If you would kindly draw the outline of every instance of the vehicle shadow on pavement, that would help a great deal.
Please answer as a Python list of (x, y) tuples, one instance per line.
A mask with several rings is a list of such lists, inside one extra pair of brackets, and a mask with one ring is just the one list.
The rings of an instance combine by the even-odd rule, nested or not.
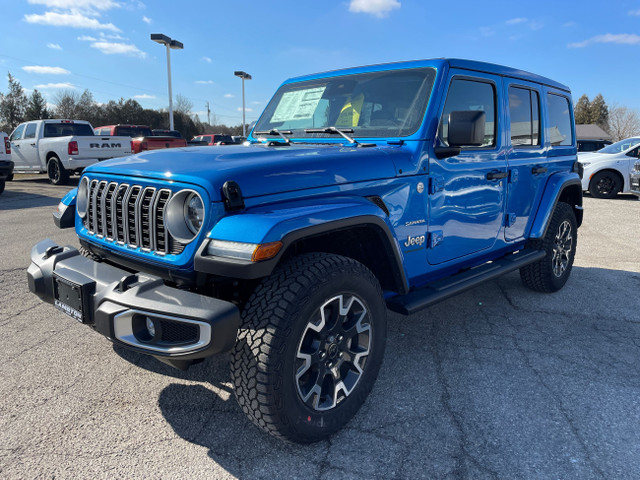
[(0, 197), (0, 211), (9, 210), (16, 210), (41, 207), (54, 206), (60, 202), (59, 198), (52, 197), (44, 195), (6, 190)]
[[(74, 178), (70, 179), (67, 185), (53, 186), (46, 178), (33, 178), (21, 180), (15, 180), (6, 183), (5, 191), (0, 196), (0, 211), (16, 210), (41, 207), (56, 206), (67, 192), (78, 186), (78, 179)], [(42, 190), (42, 193), (33, 193), (35, 183), (37, 190)]]

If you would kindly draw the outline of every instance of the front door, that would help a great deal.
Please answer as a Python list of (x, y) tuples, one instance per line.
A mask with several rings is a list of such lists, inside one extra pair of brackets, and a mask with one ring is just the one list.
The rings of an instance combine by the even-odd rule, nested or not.
[(428, 260), (430, 264), (438, 264), (490, 249), (494, 245), (503, 225), (507, 176), (507, 162), (498, 125), (503, 117), (501, 104), (497, 99), (502, 87), (502, 79), (497, 76), (478, 73), (471, 76), (467, 72), (452, 70), (449, 75), (449, 89), (442, 109), (436, 145), (447, 146), (449, 112), (462, 110), (485, 111), (486, 117), (484, 145), (477, 147), (464, 147), (459, 155), (440, 159), (430, 154), (430, 174), (429, 217), (430, 229)]

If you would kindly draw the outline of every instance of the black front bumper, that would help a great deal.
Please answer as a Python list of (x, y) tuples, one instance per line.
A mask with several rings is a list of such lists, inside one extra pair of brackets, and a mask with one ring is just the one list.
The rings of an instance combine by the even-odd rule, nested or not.
[(13, 161), (3, 160), (5, 161), (0, 161), (0, 180), (4, 180), (12, 174), (14, 169), (14, 163)]
[[(51, 303), (74, 318), (90, 326), (113, 342), (135, 351), (152, 355), (163, 361), (178, 367), (186, 366), (189, 362), (228, 350), (234, 344), (239, 324), (239, 310), (233, 303), (166, 286), (162, 279), (151, 275), (131, 272), (86, 258), (76, 249), (70, 246), (60, 247), (48, 238), (34, 246), (31, 253), (31, 262), (27, 275), (30, 290), (46, 302)], [(152, 337), (147, 322), (151, 322), (154, 327)]]

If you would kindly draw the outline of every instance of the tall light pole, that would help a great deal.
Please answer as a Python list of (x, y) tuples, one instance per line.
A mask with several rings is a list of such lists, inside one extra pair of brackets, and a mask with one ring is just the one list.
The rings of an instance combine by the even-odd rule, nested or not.
[(246, 132), (245, 109), (245, 90), (244, 81), (252, 79), (251, 75), (243, 71), (234, 71), (234, 75), (242, 79), (242, 99), (243, 107), (242, 105), (243, 119), (242, 125), (243, 129), (243, 137), (246, 137)]
[(167, 61), (168, 87), (169, 101), (169, 112), (170, 130), (174, 130), (172, 95), (171, 72), (170, 53), (170, 49), (183, 49), (183, 44), (180, 42), (162, 34), (151, 34), (150, 39), (157, 43), (165, 45), (166, 49)]

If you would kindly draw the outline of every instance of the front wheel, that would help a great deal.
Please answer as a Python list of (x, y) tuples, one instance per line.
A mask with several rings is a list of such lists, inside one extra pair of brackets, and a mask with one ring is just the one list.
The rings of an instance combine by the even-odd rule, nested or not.
[(544, 292), (554, 292), (560, 290), (566, 283), (571, 272), (576, 250), (577, 240), (577, 224), (572, 207), (566, 203), (560, 201), (556, 206), (547, 230), (543, 239), (531, 241), (529, 247), (546, 251), (545, 257), (520, 269), (521, 279), (526, 286), (534, 290)]
[(595, 174), (591, 180), (589, 187), (589, 190), (592, 196), (596, 198), (604, 198), (608, 199), (615, 198), (622, 189), (622, 183), (620, 177), (615, 173), (611, 171), (602, 171)]
[(64, 168), (60, 161), (56, 156), (51, 156), (47, 163), (47, 172), (50, 183), (54, 185), (65, 185), (69, 179), (69, 175), (68, 171)]
[(0, 180), (0, 194), (2, 194), (5, 189), (5, 180)]
[(386, 310), (380, 286), (374, 275), (363, 265), (353, 259), (331, 254), (315, 253), (296, 257), (279, 267), (258, 286), (243, 310), (241, 325), (231, 361), (231, 374), (238, 403), (251, 420), (262, 429), (279, 438), (300, 443), (310, 443), (326, 438), (344, 426), (360, 408), (375, 382), (383, 357), (386, 340)]

